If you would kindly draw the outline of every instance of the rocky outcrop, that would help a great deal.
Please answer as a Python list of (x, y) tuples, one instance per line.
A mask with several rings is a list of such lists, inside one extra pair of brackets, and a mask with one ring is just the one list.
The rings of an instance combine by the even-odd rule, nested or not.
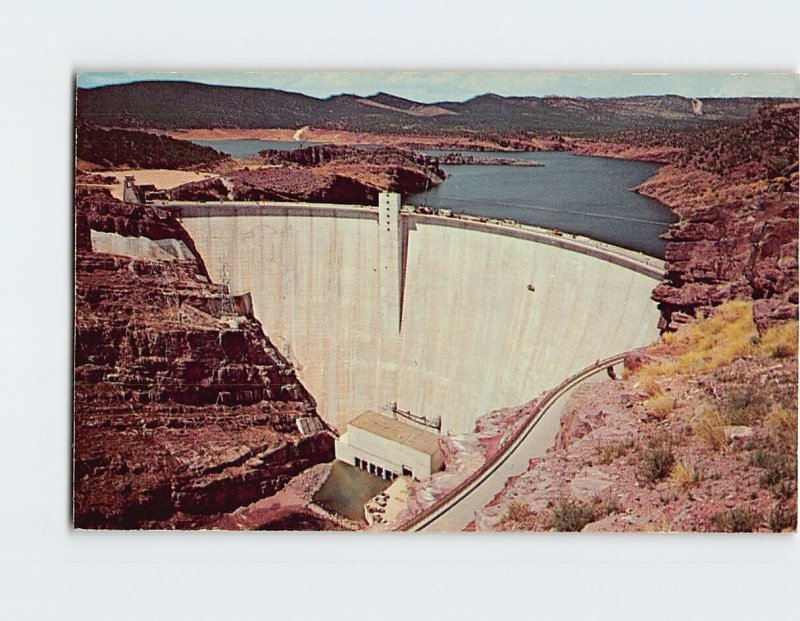
[(76, 203), (77, 241), (75, 284), (74, 521), (79, 528), (199, 528), (229, 511), (275, 493), (293, 476), (312, 465), (333, 459), (333, 435), (326, 430), (304, 436), (297, 428), (298, 417), (317, 418), (314, 401), (297, 379), (292, 367), (263, 334), (260, 324), (246, 313), (245, 305), (222, 285), (210, 283), (200, 260), (148, 260), (91, 251), (91, 229), (141, 237), (182, 240), (199, 257), (189, 236), (169, 213), (147, 206), (123, 204), (101, 193), (80, 194)]
[[(758, 148), (759, 140), (769, 146), (776, 140), (773, 134), (793, 136), (793, 144), (782, 144), (782, 151), (797, 153), (797, 105), (766, 111), (728, 132), (734, 136), (746, 136), (719, 151), (716, 132), (706, 141), (695, 139), (680, 162), (665, 166), (637, 189), (639, 193), (657, 199), (674, 210), (680, 218), (664, 236), (666, 240), (667, 279), (652, 294), (662, 310), (661, 329), (672, 331), (701, 312), (706, 314), (726, 300), (748, 298), (760, 301), (755, 307), (756, 322), (760, 331), (784, 319), (797, 317), (798, 291), (798, 176), (796, 165), (785, 167), (782, 160), (775, 160), (772, 150)], [(725, 165), (714, 165), (710, 153), (724, 158)], [(741, 156), (745, 150), (750, 157)]]
[(205, 266), (196, 248), (193, 240), (171, 213), (166, 210), (141, 204), (125, 203), (113, 198), (107, 189), (90, 189), (79, 187), (76, 194), (75, 213), (76, 252), (91, 251), (91, 230), (116, 234), (127, 237), (144, 237), (155, 241), (169, 239), (180, 240), (194, 255), (194, 268), (200, 276), (208, 277)]
[(533, 167), (541, 167), (545, 165), (541, 163), (533, 160), (498, 157), (478, 157), (471, 155), (465, 155), (459, 152), (450, 152), (443, 156), (438, 158), (438, 163), (444, 165), (495, 165), (510, 166)]
[(360, 149), (352, 147), (337, 147), (331, 145), (310, 147), (293, 151), (263, 151), (260, 156), (268, 166), (233, 171), (224, 177), (187, 184), (168, 191), (169, 197), (174, 200), (192, 200), (299, 201), (375, 205), (379, 191), (392, 191), (407, 195), (430, 189), (442, 181), (445, 175), (433, 159), (413, 152), (394, 148), (372, 149)]

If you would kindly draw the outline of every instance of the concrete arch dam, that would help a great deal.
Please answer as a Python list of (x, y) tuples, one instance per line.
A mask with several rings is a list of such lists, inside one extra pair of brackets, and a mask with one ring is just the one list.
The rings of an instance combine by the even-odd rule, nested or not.
[(381, 194), (378, 209), (356, 206), (276, 203), (165, 203), (181, 218), (216, 281), (226, 269), (233, 293), (251, 291), (255, 315), (280, 351), (297, 366), (298, 376), (317, 401), (319, 413), (340, 431), (357, 415), (392, 404), (417, 416), (440, 417), (442, 434), (472, 431), (476, 418), (498, 408), (521, 404), (598, 359), (647, 344), (657, 336), (658, 310), (649, 297), (663, 270), (663, 262), (583, 238), (579, 239), (512, 223), (414, 213), (400, 208), (399, 195)]

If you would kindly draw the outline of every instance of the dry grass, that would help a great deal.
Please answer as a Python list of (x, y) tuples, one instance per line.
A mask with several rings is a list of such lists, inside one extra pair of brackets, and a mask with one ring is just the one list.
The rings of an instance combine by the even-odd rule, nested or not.
[(667, 375), (680, 375), (692, 373), (712, 371), (739, 358), (758, 353), (758, 334), (753, 320), (752, 301), (731, 301), (717, 308), (714, 314), (707, 318), (700, 316), (696, 321), (677, 332), (664, 335), (660, 341), (660, 345), (665, 346), (672, 355), (668, 359), (642, 367), (638, 372), (642, 378), (654, 378)]
[(794, 321), (772, 327), (765, 331), (760, 340), (758, 346), (759, 352), (775, 358), (796, 357), (798, 353), (798, 321)]
[(724, 431), (724, 427), (728, 425), (729, 421), (715, 408), (706, 405), (701, 407), (693, 419), (692, 424), (696, 435), (714, 450), (723, 451), (727, 450), (728, 444)]
[(683, 461), (678, 461), (673, 467), (669, 477), (671, 482), (676, 485), (683, 487), (689, 487), (702, 481), (702, 470), (693, 464)]
[(650, 377), (645, 377), (641, 384), (642, 390), (647, 393), (650, 397), (656, 397), (661, 394), (662, 394), (662, 390), (657, 380)]
[(798, 356), (798, 321), (791, 321), (768, 329), (760, 337), (754, 323), (752, 301), (734, 300), (719, 306), (710, 317), (704, 317), (702, 313), (698, 313), (697, 320), (674, 333), (666, 333), (655, 346), (670, 354), (667, 359), (644, 366), (634, 374), (641, 378), (643, 388), (650, 396), (656, 396), (661, 390), (655, 377), (713, 371), (739, 358), (757, 355), (766, 355), (775, 358), (785, 358)]
[(797, 453), (798, 429), (798, 414), (797, 410), (783, 407), (775, 406), (770, 412), (766, 420), (766, 426), (770, 435), (774, 440), (778, 444), (785, 447), (790, 452)]
[(604, 446), (598, 446), (596, 450), (598, 457), (598, 462), (603, 465), (606, 465), (626, 455), (634, 446), (633, 440), (627, 440), (622, 442), (616, 442), (610, 443)]
[(678, 401), (673, 397), (667, 394), (662, 393), (649, 399), (646, 403), (647, 406), (656, 418), (660, 420), (664, 420), (670, 416), (675, 408)]

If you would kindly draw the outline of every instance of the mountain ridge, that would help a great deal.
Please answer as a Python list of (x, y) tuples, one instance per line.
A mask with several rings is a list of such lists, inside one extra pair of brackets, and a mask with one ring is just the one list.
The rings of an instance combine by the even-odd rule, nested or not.
[[(512, 132), (594, 134), (605, 135), (629, 129), (658, 129), (681, 130), (733, 123), (749, 117), (764, 106), (790, 101), (785, 98), (692, 98), (671, 94), (605, 98), (550, 96), (503, 96), (492, 93), (480, 94), (461, 102), (448, 101), (425, 103), (382, 92), (363, 97), (355, 94), (338, 94), (323, 98), (271, 88), (211, 85), (185, 81), (143, 81), (116, 85), (77, 89), (76, 110), (78, 120), (105, 127), (147, 128), (164, 130), (210, 128), (294, 128), (307, 125), (329, 129), (399, 133), (412, 131), (434, 133)], [(699, 100), (701, 113), (695, 110)]]

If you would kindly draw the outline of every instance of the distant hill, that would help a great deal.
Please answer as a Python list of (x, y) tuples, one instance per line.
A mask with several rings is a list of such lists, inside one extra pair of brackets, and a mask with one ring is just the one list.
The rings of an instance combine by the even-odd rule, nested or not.
[(777, 98), (711, 98), (696, 100), (675, 95), (593, 99), (560, 97), (505, 97), (493, 94), (484, 94), (462, 102), (420, 103), (383, 93), (367, 97), (344, 94), (321, 99), (281, 90), (207, 85), (180, 81), (145, 81), (132, 83), (77, 90), (77, 117), (79, 121), (110, 127), (169, 129), (213, 128), (293, 128), (309, 125), (321, 128), (392, 133), (407, 132), (443, 133), (488, 132), (518, 132), (588, 134), (608, 134), (626, 130), (649, 129), (683, 130), (736, 122), (749, 117), (762, 107), (788, 101)]
[(136, 130), (106, 129), (79, 123), (76, 132), (76, 155), (78, 159), (105, 167), (126, 166), (133, 168), (187, 168), (200, 165), (208, 165), (227, 159), (227, 156), (210, 147), (202, 146), (186, 141)]

